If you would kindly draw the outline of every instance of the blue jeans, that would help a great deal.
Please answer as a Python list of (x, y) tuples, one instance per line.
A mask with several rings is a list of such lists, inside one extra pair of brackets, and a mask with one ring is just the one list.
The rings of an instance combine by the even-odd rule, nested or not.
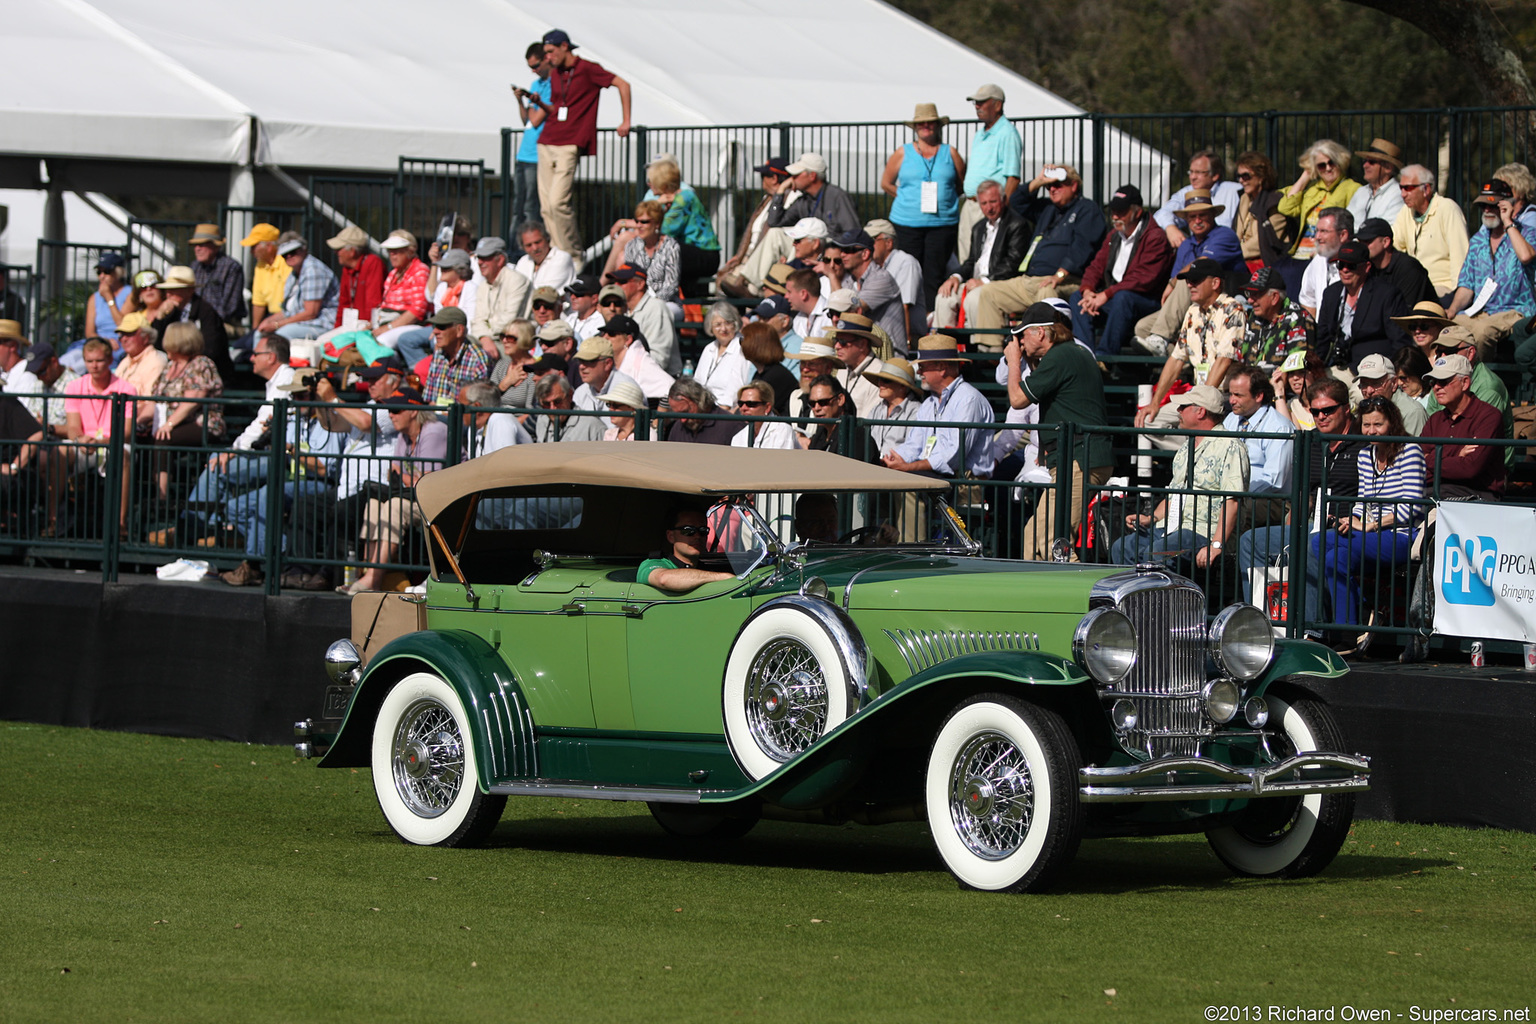
[(326, 333), (334, 327), (334, 323), (328, 323), (317, 321), (303, 321), (287, 324), (277, 329), (276, 333), (290, 340), (314, 340)]
[[(1137, 531), (1124, 535), (1110, 547), (1110, 562), (1118, 564), (1134, 564), (1142, 562), (1155, 562), (1176, 570), (1181, 566), (1192, 566), (1195, 553), (1208, 544), (1208, 539), (1194, 531), (1182, 529), (1169, 532), (1163, 527), (1154, 526), (1147, 532)], [(1166, 551), (1181, 554), (1157, 554)]]
[[(1291, 526), (1284, 524), (1251, 529), (1241, 534), (1238, 541), (1238, 562), (1245, 601), (1253, 604), (1253, 598), (1250, 569), (1276, 564), (1277, 557), (1281, 565), (1290, 565), (1288, 544)], [(1309, 622), (1320, 621), (1320, 588), (1317, 559), (1304, 559), (1302, 589), (1304, 619)], [(1290, 594), (1296, 594), (1295, 573), (1290, 573)]]
[[(224, 512), (226, 521), (234, 525), (242, 532), (245, 542), (245, 553), (249, 559), (264, 558), (266, 540), (268, 505), (268, 487), (264, 485), (226, 500)], [(283, 483), (284, 500), (283, 505), (285, 513), (292, 508), (295, 499), (322, 496), (327, 492), (327, 485), (320, 479), (296, 479)]]
[[(1069, 300), (1074, 337), (1093, 347), (1097, 356), (1117, 355), (1132, 336), (1137, 320), (1159, 310), (1159, 303), (1153, 299), (1125, 289), (1114, 294), (1104, 305), (1097, 316), (1090, 316), (1082, 312), (1079, 305), (1081, 293), (1076, 294)], [(1097, 325), (1099, 337), (1095, 343), (1095, 329)]]
[(396, 350), (405, 362), (408, 370), (413, 370), (416, 364), (422, 359), (430, 356), (434, 348), (432, 328), (428, 326), (405, 328), (398, 339)]
[[(542, 217), (537, 184), (538, 165), (536, 161), (528, 162), (517, 161), (514, 165), (513, 186), (513, 197), (511, 213), (511, 222), (514, 233), (519, 232), (525, 223), (533, 222), (542, 223)], [(520, 234), (516, 240), (520, 245)]]
[(1398, 566), (1407, 566), (1411, 545), (1411, 535), (1391, 530), (1384, 532), (1353, 532), (1346, 536), (1333, 531), (1311, 536), (1311, 547), (1314, 562), (1320, 561), (1338, 621), (1351, 625), (1361, 623), (1361, 573), (1367, 567), (1374, 571), (1384, 563), (1388, 569)]
[(263, 453), (234, 452), (226, 468), (220, 470), (209, 466), (203, 469), (188, 497), (189, 507), (184, 514), (206, 524), (209, 518), (207, 506), (217, 503), (227, 505), (231, 494), (265, 482), (267, 471), (267, 455)]

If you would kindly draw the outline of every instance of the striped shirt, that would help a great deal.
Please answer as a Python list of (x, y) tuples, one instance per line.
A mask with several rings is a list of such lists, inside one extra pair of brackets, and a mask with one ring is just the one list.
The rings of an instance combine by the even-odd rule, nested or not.
[(1384, 470), (1378, 470), (1375, 459), (1375, 444), (1367, 444), (1358, 452), (1359, 500), (1352, 506), (1351, 515), (1368, 523), (1378, 521), (1390, 513), (1395, 522), (1387, 531), (1405, 534), (1411, 532), (1413, 525), (1425, 515), (1423, 505), (1404, 501), (1389, 501), (1393, 499), (1422, 499), (1425, 493), (1426, 461), (1421, 446), (1405, 444), (1391, 465)]

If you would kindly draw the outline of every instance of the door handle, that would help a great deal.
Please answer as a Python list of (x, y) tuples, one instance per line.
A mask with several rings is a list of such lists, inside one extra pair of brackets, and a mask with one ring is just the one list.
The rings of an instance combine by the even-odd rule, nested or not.
[(568, 615), (580, 615), (585, 613), (585, 603), (580, 601), (573, 601), (563, 606), (561, 610)]

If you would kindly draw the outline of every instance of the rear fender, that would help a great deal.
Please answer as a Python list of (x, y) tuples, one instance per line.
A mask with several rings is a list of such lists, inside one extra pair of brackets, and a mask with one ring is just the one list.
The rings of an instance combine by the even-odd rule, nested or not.
[(369, 766), (373, 728), (379, 707), (392, 685), (412, 672), (429, 671), (441, 677), (455, 690), (471, 719), (469, 739), (475, 749), (481, 791), (501, 782), (537, 775), (533, 722), (527, 703), (512, 671), (487, 642), (464, 630), (410, 632), (391, 641), (374, 655), (354, 693), (336, 740), (318, 766), (322, 768)]

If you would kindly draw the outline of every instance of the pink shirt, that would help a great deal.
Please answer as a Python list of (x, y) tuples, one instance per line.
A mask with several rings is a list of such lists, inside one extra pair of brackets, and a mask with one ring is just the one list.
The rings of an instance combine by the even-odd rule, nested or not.
[[(70, 382), (65, 389), (65, 414), (75, 413), (80, 415), (84, 438), (91, 440), (107, 440), (110, 436), (110, 400), (86, 400), (81, 396), (121, 394), (134, 395), (139, 394), (132, 383), (117, 377), (112, 378), (106, 389), (98, 391), (91, 383), (91, 378), (87, 375)], [(126, 412), (129, 423), (133, 418), (131, 403)]]

